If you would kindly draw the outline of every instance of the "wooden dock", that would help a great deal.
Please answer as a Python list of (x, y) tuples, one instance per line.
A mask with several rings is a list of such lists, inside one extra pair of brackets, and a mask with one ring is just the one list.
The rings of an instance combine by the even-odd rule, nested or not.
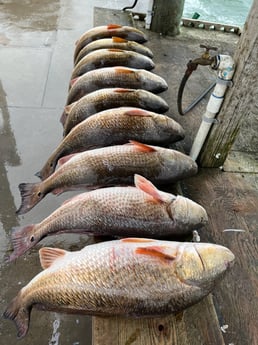
[[(147, 319), (100, 318), (93, 317), (93, 345), (237, 345), (258, 345), (258, 302), (257, 257), (258, 193), (257, 140), (258, 125), (257, 114), (248, 113), (248, 122), (243, 124), (236, 140), (225, 164), (219, 168), (201, 168), (195, 177), (185, 180), (181, 185), (184, 194), (205, 207), (209, 216), (209, 224), (200, 231), (201, 241), (224, 245), (231, 249), (236, 257), (234, 266), (214, 292), (199, 303), (179, 314), (163, 318)], [(199, 45), (204, 44), (218, 47), (219, 53), (233, 54), (240, 36), (233, 32), (229, 33), (191, 28), (183, 26), (178, 37), (164, 37), (148, 31), (149, 40), (146, 45), (154, 52), (155, 72), (167, 80), (170, 89), (161, 95), (170, 105), (169, 115), (179, 122), (186, 129), (186, 138), (178, 147), (188, 153), (198, 128), (208, 100), (209, 94), (188, 114), (180, 116), (177, 111), (176, 101), (178, 88), (189, 60), (200, 56), (202, 51)], [(217, 75), (206, 67), (199, 67), (189, 81), (185, 90), (184, 101), (187, 105), (206, 88)], [(134, 20), (130, 14), (119, 11), (95, 8), (94, 26), (114, 23), (125, 25), (135, 25), (143, 30), (144, 22)]]

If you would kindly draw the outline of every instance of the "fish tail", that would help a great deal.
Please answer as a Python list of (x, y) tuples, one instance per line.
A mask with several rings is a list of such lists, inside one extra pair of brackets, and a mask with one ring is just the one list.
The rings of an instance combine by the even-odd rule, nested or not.
[(46, 195), (41, 192), (40, 187), (41, 183), (20, 183), (19, 188), (22, 200), (21, 201), (21, 205), (17, 211), (16, 212), (18, 215), (23, 214), (27, 212), (35, 206), (35, 205)]
[(22, 338), (27, 334), (29, 326), (30, 318), (30, 314), (31, 308), (28, 308), (22, 304), (22, 299), (21, 292), (19, 292), (17, 296), (13, 299), (5, 311), (4, 310), (3, 317), (5, 318), (14, 321), (15, 324), (17, 329), (17, 336), (18, 338)]
[(10, 262), (21, 256), (23, 254), (38, 243), (40, 239), (36, 237), (34, 233), (35, 231), (35, 226), (34, 224), (30, 224), (22, 227), (14, 227), (12, 230), (11, 239), (12, 241), (13, 251), (9, 257), (8, 260)]

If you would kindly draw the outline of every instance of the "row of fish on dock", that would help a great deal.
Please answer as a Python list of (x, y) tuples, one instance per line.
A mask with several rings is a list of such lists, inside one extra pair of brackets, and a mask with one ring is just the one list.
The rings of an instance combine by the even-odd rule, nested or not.
[(101, 236), (106, 235), (120, 238), (87, 246), (78, 252), (69, 252), (59, 248), (40, 248), (39, 253), (43, 271), (23, 287), (4, 312), (4, 317), (15, 321), (19, 338), (25, 336), (28, 330), (31, 310), (34, 306), (44, 310), (83, 313), (91, 315), (154, 316), (178, 312), (199, 301), (212, 290), (234, 260), (234, 256), (229, 249), (215, 244), (167, 241), (167, 238), (188, 235), (208, 222), (207, 213), (202, 206), (183, 196), (161, 191), (162, 185), (172, 184), (197, 173), (198, 166), (187, 154), (168, 148), (171, 144), (184, 138), (184, 131), (180, 124), (164, 114), (169, 108), (164, 99), (156, 94), (168, 89), (166, 81), (151, 71), (155, 66), (152, 52), (144, 44), (147, 40), (145, 34), (134, 27), (115, 25), (92, 27), (77, 40), (74, 55), (74, 64), (65, 108), (61, 118), (64, 137), (37, 174), (41, 183), (20, 183), (21, 205), (16, 213), (23, 214), (29, 211), (49, 193), (59, 194), (73, 189), (86, 190), (67, 201), (41, 222), (12, 229), (11, 236), (13, 251), (7, 261), (13, 261), (28, 251), (48, 235), (67, 233), (83, 233)]

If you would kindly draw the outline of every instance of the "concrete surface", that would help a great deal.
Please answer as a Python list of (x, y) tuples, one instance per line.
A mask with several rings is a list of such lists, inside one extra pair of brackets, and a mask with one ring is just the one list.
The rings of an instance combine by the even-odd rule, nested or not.
[[(4, 258), (10, 250), (10, 232), (12, 227), (37, 222), (43, 219), (61, 204), (71, 193), (58, 197), (51, 196), (26, 215), (19, 217), (15, 216), (15, 210), (19, 207), (20, 201), (18, 186), (21, 182), (34, 182), (39, 181), (34, 175), (41, 167), (62, 136), (62, 129), (59, 119), (66, 100), (68, 85), (73, 64), (73, 52), (75, 42), (83, 32), (93, 27), (93, 6), (119, 9), (128, 5), (128, 1), (41, 0), (11, 1), (0, 2), (0, 163), (0, 313), (21, 288), (41, 270), (38, 257), (39, 246), (12, 264), (5, 264)], [(73, 316), (32, 311), (30, 333), (18, 344), (59, 344), (68, 345), (91, 344), (91, 319), (87, 317)], [(41, 242), (43, 246), (48, 244), (69, 249), (82, 248), (89, 239), (85, 236), (67, 236)], [(17, 344), (15, 327), (12, 323), (0, 318), (0, 343), (12, 345)], [(137, 10), (142, 11), (140, 6)]]

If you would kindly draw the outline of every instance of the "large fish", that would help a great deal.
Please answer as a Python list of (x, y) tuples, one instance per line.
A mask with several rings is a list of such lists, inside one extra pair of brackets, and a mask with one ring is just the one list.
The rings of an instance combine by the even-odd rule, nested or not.
[(141, 108), (159, 113), (164, 113), (169, 109), (168, 105), (163, 98), (148, 91), (140, 89), (111, 88), (110, 88), (104, 88), (106, 89), (101, 89), (84, 96), (76, 102), (75, 102), (70, 105), (66, 106), (60, 120), (64, 127), (64, 136), (68, 134), (73, 127), (91, 115), (107, 109), (125, 106)]
[(180, 236), (189, 234), (195, 229), (197, 229), (204, 225), (208, 220), (207, 214), (204, 208), (193, 201), (182, 196), (178, 196), (158, 190), (150, 181), (139, 175), (135, 175), (135, 186), (103, 188), (80, 194), (67, 201), (49, 216), (39, 223), (20, 227), (14, 228), (12, 232), (12, 241), (14, 250), (9, 259), (11, 261), (20, 256), (28, 250), (33, 247), (46, 236), (61, 233), (88, 233), (96, 235), (102, 235), (126, 237), (130, 236), (137, 237), (166, 238), (169, 236)]
[(133, 27), (128, 26), (124, 26), (113, 24), (108, 25), (95, 27), (87, 31), (83, 34), (81, 36), (76, 43), (74, 54), (74, 62), (76, 59), (78, 54), (82, 48), (91, 42), (99, 39), (106, 38), (110, 38), (114, 36), (123, 38), (127, 40), (143, 43), (147, 41), (145, 34), (141, 31)]
[(129, 41), (119, 37), (114, 37), (110, 38), (106, 38), (97, 40), (90, 43), (80, 50), (74, 63), (75, 65), (85, 56), (89, 53), (96, 50), (101, 49), (107, 49), (112, 48), (133, 51), (145, 55), (151, 58), (153, 58), (153, 54), (151, 50), (145, 46), (137, 42), (133, 41)]
[(89, 117), (75, 126), (63, 139), (50, 156), (42, 169), (37, 176), (44, 180), (54, 171), (58, 161), (61, 157), (72, 153), (84, 151), (90, 149), (118, 144), (122, 144), (126, 143), (130, 140), (134, 140), (149, 144), (165, 146), (173, 142), (175, 142), (184, 138), (184, 131), (180, 124), (169, 117), (138, 108), (128, 107), (120, 107), (105, 110)]
[(92, 189), (103, 187), (118, 185), (133, 185), (134, 174), (141, 174), (155, 184), (160, 184), (171, 183), (193, 175), (197, 172), (197, 164), (188, 156), (178, 151), (156, 146), (151, 146), (136, 142), (131, 142), (130, 144), (118, 145), (86, 151), (69, 156), (63, 157), (59, 160), (61, 166), (51, 175), (44, 181), (37, 183), (23, 183), (19, 185), (22, 199), (21, 205), (17, 212), (19, 214), (25, 213), (35, 206), (39, 202), (49, 193), (59, 194), (65, 191), (83, 188)]
[(44, 270), (34, 277), (26, 286), (22, 288), (6, 309), (3, 316), (8, 319), (13, 320), (17, 328), (18, 339), (24, 337), (28, 331), (29, 327), (30, 314), (33, 307), (43, 310), (71, 313), (106, 316), (114, 315), (132, 317), (151, 317), (162, 316), (181, 311), (198, 302), (210, 293), (232, 265), (234, 260), (234, 255), (228, 248), (215, 244), (162, 241), (150, 239), (132, 238), (110, 241), (87, 246), (80, 251), (70, 252), (56, 248), (43, 248), (39, 250), (41, 264)]
[(87, 72), (96, 69), (106, 67), (118, 66), (122, 66), (141, 69), (152, 70), (155, 66), (153, 60), (146, 56), (136, 52), (118, 49), (99, 49), (88, 54), (79, 61), (77, 65), (73, 68), (71, 79), (78, 77)]
[(67, 101), (67, 105), (72, 103), (78, 100), (85, 95), (96, 90), (106, 88), (119, 88), (142, 89), (155, 93), (159, 93), (163, 91), (167, 90), (168, 86), (165, 80), (161, 77), (149, 71), (142, 69), (136, 69), (124, 67), (116, 67), (110, 67), (102, 68), (90, 71), (84, 74), (80, 77), (76, 78), (71, 82), (72, 86), (69, 91)]

